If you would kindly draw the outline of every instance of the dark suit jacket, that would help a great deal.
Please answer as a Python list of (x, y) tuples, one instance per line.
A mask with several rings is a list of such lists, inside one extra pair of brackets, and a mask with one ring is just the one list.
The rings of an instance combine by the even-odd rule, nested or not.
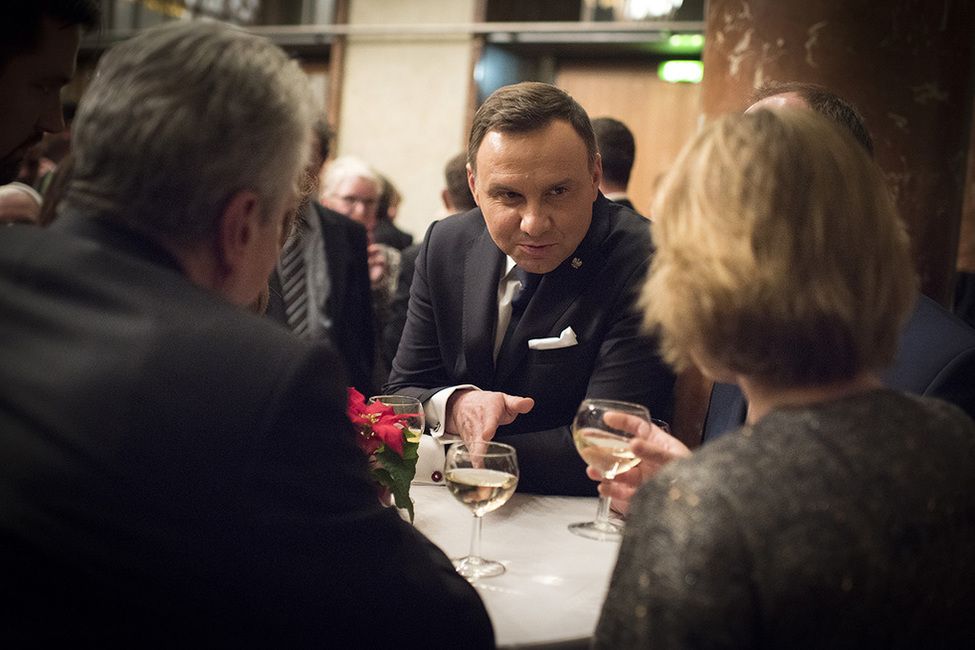
[[(920, 294), (916, 306), (903, 331), (895, 363), (881, 375), (887, 386), (903, 392), (940, 398), (958, 405), (971, 417), (975, 418), (975, 331), (927, 296)], [(709, 442), (744, 423), (748, 404), (738, 387), (730, 384), (714, 383), (704, 428), (702, 442)]]
[[(446, 218), (430, 226), (416, 263), (408, 316), (386, 391), (404, 392), (425, 400), (442, 388), (469, 382), (483, 389), (534, 398), (535, 408), (497, 431), (496, 438), (517, 447), (521, 469), (519, 490), (568, 494), (595, 494), (595, 484), (585, 476), (585, 465), (573, 446), (569, 427), (580, 402), (587, 397), (613, 398), (645, 404), (653, 415), (668, 420), (672, 415), (674, 375), (658, 358), (656, 341), (640, 333), (642, 316), (633, 303), (645, 276), (653, 250), (648, 221), (600, 196), (593, 205), (593, 223), (581, 244), (559, 267), (544, 276), (513, 335), (501, 349), (496, 364), (492, 358), (497, 316), (497, 290), (506, 257), (493, 241), (479, 209)], [(556, 337), (571, 325), (579, 345), (553, 350), (529, 350), (529, 339)]]
[(385, 244), (399, 250), (403, 250), (413, 243), (413, 236), (397, 227), (393, 221), (387, 218), (378, 218), (376, 225), (373, 230), (373, 240), (377, 243)]
[(184, 279), (172, 257), (145, 240), (95, 219), (65, 213), (49, 230), (13, 226), (0, 232), (0, 502), (0, 647), (251, 647), (417, 647), (435, 638), (447, 647), (493, 646), (490, 622), (475, 592), (455, 571), (447, 558), (392, 510), (380, 507), (345, 414), (346, 377), (331, 346), (298, 341), (284, 330), (227, 303)]
[(420, 249), (420, 244), (412, 244), (401, 251), (399, 276), (395, 293), (392, 301), (389, 320), (384, 329), (383, 336), (384, 351), (386, 358), (391, 360), (394, 358), (405, 326), (412, 283), (416, 262)]
[[(332, 322), (331, 339), (342, 356), (350, 375), (351, 385), (367, 396), (377, 394), (373, 379), (375, 343), (374, 324), (366, 247), (367, 237), (365, 227), (348, 217), (325, 207), (316, 201), (312, 203), (320, 219), (330, 284), (330, 293), (325, 306), (326, 313)], [(276, 269), (269, 280), (270, 293), (266, 315), (277, 322), (287, 325), (279, 275)]]
[(618, 203), (630, 209), (635, 211), (635, 208), (629, 198), (625, 198), (614, 199), (614, 202)]

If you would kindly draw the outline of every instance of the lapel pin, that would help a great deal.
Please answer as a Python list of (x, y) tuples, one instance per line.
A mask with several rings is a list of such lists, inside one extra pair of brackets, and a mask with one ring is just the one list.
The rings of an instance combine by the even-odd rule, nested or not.
[(571, 261), (571, 266), (575, 269), (576, 269), (580, 268), (582, 264), (582, 260), (580, 258), (576, 257)]

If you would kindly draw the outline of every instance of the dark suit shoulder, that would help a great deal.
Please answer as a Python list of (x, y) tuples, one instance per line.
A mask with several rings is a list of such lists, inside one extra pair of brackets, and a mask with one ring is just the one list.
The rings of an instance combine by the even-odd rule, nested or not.
[[(654, 251), (650, 222), (631, 210), (608, 200), (601, 195), (593, 205), (593, 216), (590, 228), (575, 254), (589, 260), (596, 259), (602, 264), (616, 267), (616, 272), (623, 272), (628, 267), (635, 269), (648, 266)], [(574, 256), (570, 256), (570, 263)]]
[(900, 344), (894, 365), (882, 374), (883, 383), (893, 388), (907, 392), (941, 398), (957, 405), (975, 419), (975, 330), (933, 300), (922, 294), (902, 332)]

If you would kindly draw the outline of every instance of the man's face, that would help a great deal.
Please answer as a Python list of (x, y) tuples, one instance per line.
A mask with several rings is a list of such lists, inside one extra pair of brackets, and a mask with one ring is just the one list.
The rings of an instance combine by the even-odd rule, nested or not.
[(574, 252), (588, 231), (592, 218), (592, 203), (596, 199), (602, 174), (600, 158), (590, 169), (585, 143), (567, 121), (555, 120), (544, 127), (527, 133), (503, 133), (492, 131), (486, 134), (477, 153), (477, 175), (468, 167), (468, 179), (475, 199), (483, 214), (489, 231), (497, 246), (525, 270), (534, 273), (546, 273), (553, 270)]
[(379, 195), (379, 189), (375, 183), (368, 179), (359, 177), (347, 177), (338, 183), (333, 193), (325, 197), (324, 205), (336, 211), (346, 215), (364, 225), (370, 234), (376, 225)]
[(16, 167), (32, 145), (40, 140), (44, 132), (56, 133), (64, 128), (59, 90), (71, 79), (75, 69), (75, 61), (80, 41), (80, 28), (76, 25), (65, 25), (46, 16), (42, 18), (39, 42), (35, 50), (12, 57), (0, 72), (0, 183), (6, 183), (16, 171)]

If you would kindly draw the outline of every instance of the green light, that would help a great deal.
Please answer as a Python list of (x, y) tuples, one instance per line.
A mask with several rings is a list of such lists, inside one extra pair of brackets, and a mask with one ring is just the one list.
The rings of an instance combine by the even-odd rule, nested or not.
[(679, 82), (700, 83), (703, 77), (703, 65), (701, 61), (686, 61), (675, 60), (662, 63), (659, 67), (658, 72), (659, 77), (665, 81), (673, 83)]
[(673, 47), (680, 48), (692, 48), (699, 49), (703, 47), (704, 41), (704, 36), (700, 34), (673, 34), (668, 39), (668, 44)]

